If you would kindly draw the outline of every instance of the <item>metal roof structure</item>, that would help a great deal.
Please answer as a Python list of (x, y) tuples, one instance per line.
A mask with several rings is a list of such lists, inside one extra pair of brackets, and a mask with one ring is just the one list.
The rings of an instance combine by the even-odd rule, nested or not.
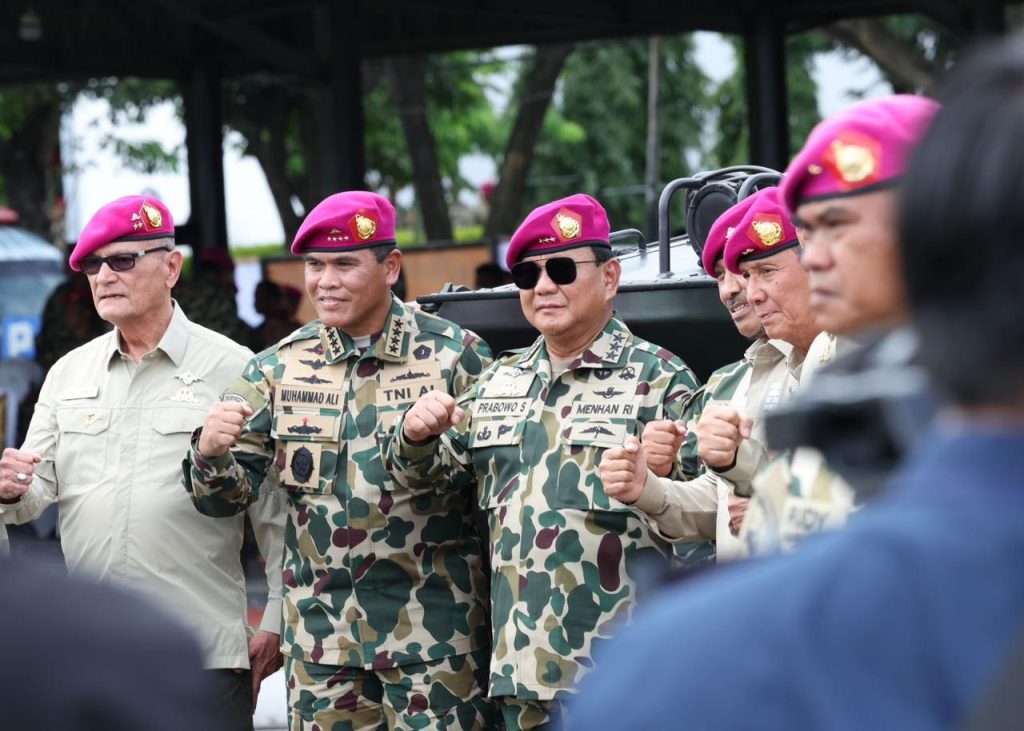
[(332, 174), (323, 184), (335, 190), (361, 186), (364, 172), (360, 70), (363, 59), (519, 44), (535, 44), (710, 30), (741, 35), (745, 42), (753, 162), (780, 169), (788, 158), (784, 39), (787, 35), (845, 18), (906, 13), (927, 15), (956, 34), (1000, 33), (1006, 0), (735, 0), (717, 3), (700, 0), (373, 0), (0, 0), (0, 83), (112, 76), (133, 76), (177, 79), (184, 89), (193, 210), (198, 222), (197, 240), (208, 246), (227, 247), (221, 160), (221, 80), (251, 77), (323, 88), (331, 138), (325, 150)]
[[(905, 13), (926, 14), (953, 31), (998, 30), (1004, 0), (734, 0), (716, 3), (693, 0), (480, 0), (220, 0), (76, 0), (4, 0), (0, 5), (0, 79), (12, 80), (129, 74), (165, 78), (185, 78), (196, 61), (215, 62), (225, 76), (264, 74), (330, 82), (334, 55), (354, 51), (361, 57), (383, 57), (464, 49), (675, 33), (699, 30), (748, 35), (763, 23), (788, 33), (826, 24), (842, 18)], [(39, 40), (26, 40), (35, 28)]]

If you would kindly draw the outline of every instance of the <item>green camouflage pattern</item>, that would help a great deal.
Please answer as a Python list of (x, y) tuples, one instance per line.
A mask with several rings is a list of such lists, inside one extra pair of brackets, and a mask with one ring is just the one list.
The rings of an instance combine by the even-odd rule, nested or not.
[(753, 495), (739, 536), (750, 555), (760, 555), (794, 550), (807, 535), (835, 528), (843, 524), (855, 508), (853, 491), (843, 479), (829, 469), (820, 452), (811, 448), (801, 447), (792, 452), (781, 455), (768, 464), (755, 478)]
[(622, 445), (628, 435), (640, 436), (643, 425), (651, 420), (680, 418), (683, 404), (698, 384), (693, 374), (681, 360), (664, 349), (637, 338), (614, 316), (595, 340), (561, 375), (554, 375), (543, 337), (528, 348), (504, 354), (459, 401), (467, 416), (443, 436), (424, 445), (411, 445), (401, 437), (401, 420), (385, 449), (388, 465), (398, 483), (418, 492), (448, 478), (453, 489), (477, 481), (480, 507), (487, 513), (490, 535), (493, 648), (489, 694), (541, 700), (564, 699), (590, 666), (594, 646), (612, 634), (616, 625), (628, 619), (635, 604), (638, 567), (647, 560), (665, 564), (672, 551), (644, 514), (607, 496), (600, 483), (598, 467), (604, 448)]
[(389, 729), (487, 731), (500, 727), (499, 704), (484, 696), (489, 655), (485, 649), (471, 653), (375, 671), (352, 667), (311, 664), (292, 658), (286, 660), (286, 670), (290, 731), (361, 731), (365, 729)]
[(472, 523), (472, 497), (469, 490), (395, 490), (380, 458), (380, 442), (399, 414), (425, 392), (435, 388), (455, 394), (467, 390), (491, 360), (490, 348), (473, 333), (394, 300), (381, 337), (362, 354), (345, 333), (312, 321), (250, 361), (241, 379), (227, 389), (224, 399), (245, 399), (253, 410), (237, 446), (221, 458), (205, 460), (197, 454), (198, 430), (184, 468), (184, 483), (202, 514), (217, 516), (234, 514), (252, 503), (267, 472), (276, 469), (288, 499), (283, 570), (284, 630), (281, 643), (285, 654), (308, 663), (382, 669), (459, 655), (489, 645), (481, 542)]
[(564, 724), (566, 703), (559, 701), (522, 700), (506, 697), (501, 706), (501, 712), (505, 725), (506, 731), (530, 731), (534, 729), (555, 729), (568, 727)]

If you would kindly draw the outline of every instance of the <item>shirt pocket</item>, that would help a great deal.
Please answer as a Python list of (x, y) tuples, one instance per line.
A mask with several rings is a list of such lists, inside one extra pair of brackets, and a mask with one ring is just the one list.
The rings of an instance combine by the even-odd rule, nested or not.
[(523, 461), (522, 446), (528, 422), (523, 418), (500, 417), (496, 418), (473, 418), (467, 437), (467, 444), (471, 449), (480, 487), (478, 494), (479, 507), (484, 510), (497, 508), (510, 502), (515, 494), (522, 479), (521, 470)]
[(271, 435), (277, 442), (278, 458), (277, 462), (280, 467), (281, 485), (288, 490), (314, 494), (325, 494), (331, 492), (338, 465), (340, 446), (339, 438), (341, 419), (340, 414), (324, 414), (318, 411), (293, 411), (278, 411), (274, 413)]
[(56, 451), (55, 464), (58, 485), (90, 484), (98, 481), (107, 462), (107, 447), (112, 415), (111, 409), (84, 405), (71, 407), (57, 406), (56, 415), (59, 437), (59, 446)]
[(153, 411), (152, 429), (154, 433), (150, 449), (150, 464), (161, 465), (180, 462), (187, 457), (192, 433), (204, 424), (207, 414), (206, 410), (187, 408), (165, 408)]
[(629, 507), (605, 494), (600, 478), (600, 461), (605, 449), (622, 446), (627, 436), (637, 434), (636, 421), (631, 418), (581, 417), (568, 419), (560, 432), (563, 454), (562, 464), (553, 485), (549, 489), (549, 501), (553, 507), (606, 511), (630, 511)]

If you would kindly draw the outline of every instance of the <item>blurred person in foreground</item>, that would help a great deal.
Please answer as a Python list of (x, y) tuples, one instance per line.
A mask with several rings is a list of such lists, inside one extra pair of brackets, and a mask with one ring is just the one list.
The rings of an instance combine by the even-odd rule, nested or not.
[[(863, 461), (895, 451), (886, 437), (891, 425), (884, 415), (857, 408), (857, 396), (866, 389), (896, 387), (895, 373), (857, 384), (846, 382), (833, 392), (839, 406), (811, 412), (805, 401), (821, 386), (835, 381), (820, 378), (826, 374), (845, 373), (855, 377), (865, 374), (876, 353), (888, 352), (880, 340), (902, 347), (897, 329), (907, 321), (907, 300), (901, 277), (896, 213), (908, 159), (939, 107), (933, 100), (914, 95), (894, 95), (864, 100), (832, 115), (817, 125), (788, 167), (778, 190), (786, 208), (792, 215), (801, 240), (801, 259), (810, 279), (810, 307), (821, 333), (808, 348), (796, 397), (768, 417), (766, 432), (770, 445), (787, 450), (758, 474), (740, 537), (751, 554), (794, 549), (805, 536), (841, 525), (872, 491), (877, 491), (894, 465), (889, 461), (856, 493), (846, 473), (836, 471), (845, 461), (820, 449), (832, 434), (844, 453)], [(920, 430), (926, 426), (928, 417), (921, 417)]]
[(1024, 579), (1018, 561), (1024, 550), (1024, 352), (1024, 319), (1017, 284), (1024, 275), (1019, 233), (1024, 227), (1024, 209), (1018, 204), (1024, 178), (1024, 43), (1019, 37), (988, 48), (958, 66), (940, 98), (944, 104), (913, 157), (904, 181), (899, 229), (903, 278), (913, 323), (920, 335), (919, 360), (949, 403), (885, 492), (852, 517), (844, 529), (809, 540), (798, 552), (744, 565), (673, 590), (606, 650), (613, 672), (593, 674), (572, 713), (581, 728), (669, 728), (683, 715), (688, 726), (713, 729), (873, 728), (934, 729), (966, 727), (987, 705), (989, 691), (1018, 659), (1024, 610)]
[(245, 517), (223, 522), (197, 514), (179, 485), (181, 465), (192, 431), (203, 423), (206, 410), (243, 367), (251, 352), (222, 336), (189, 321), (170, 294), (181, 270), (182, 254), (175, 249), (173, 220), (165, 204), (150, 196), (125, 196), (103, 206), (87, 223), (69, 259), (71, 269), (86, 273), (97, 313), (115, 328), (60, 358), (46, 376), (23, 447), (5, 449), (0, 460), (0, 514), (5, 522), (22, 523), (35, 518), (52, 502), (58, 504), (61, 544), (68, 570), (141, 590), (198, 634), (206, 654), (207, 681), (216, 691), (227, 729), (251, 729), (255, 697), (262, 679), (279, 668), (280, 599), (283, 516), (277, 495), (270, 495), (248, 513), (265, 560), (269, 598), (260, 630), (253, 634), (248, 624), (245, 579), (240, 559)]
[(8, 631), (4, 641), (4, 662), (0, 664), (0, 711), (4, 729), (59, 729), (63, 731), (221, 731), (215, 700), (203, 676), (200, 650), (194, 638), (160, 608), (125, 590), (66, 577), (53, 566), (30, 560), (0, 560), (0, 605)]

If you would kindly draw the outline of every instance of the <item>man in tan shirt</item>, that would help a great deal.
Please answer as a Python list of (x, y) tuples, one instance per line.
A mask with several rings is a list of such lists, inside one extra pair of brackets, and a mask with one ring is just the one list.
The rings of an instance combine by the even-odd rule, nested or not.
[(203, 645), (208, 678), (224, 711), (223, 728), (252, 728), (253, 698), (260, 681), (279, 666), (280, 599), (283, 517), (275, 490), (266, 490), (264, 499), (248, 511), (266, 564), (269, 599), (260, 631), (251, 637), (246, 620), (245, 580), (240, 560), (244, 515), (226, 521), (198, 514), (180, 485), (181, 461), (187, 452), (192, 431), (203, 423), (208, 407), (243, 368), (251, 352), (224, 337), (190, 322), (170, 296), (180, 273), (183, 257), (174, 249), (172, 217), (163, 204), (151, 197), (127, 196), (104, 206), (87, 224), (70, 258), (70, 268), (87, 273), (98, 314), (116, 328), (61, 358), (46, 376), (23, 449), (5, 449), (0, 464), (0, 512), (5, 522), (21, 523), (35, 518), (51, 502), (59, 503), (62, 546), (68, 569), (143, 591), (194, 631)]
[[(797, 383), (805, 352), (818, 331), (810, 312), (807, 274), (799, 264), (797, 234), (777, 200), (777, 188), (764, 188), (724, 213), (710, 231), (703, 264), (719, 278), (720, 292), (741, 333), (757, 337), (740, 362), (717, 370), (686, 409), (693, 427), (682, 453), (683, 465), (695, 449), (706, 470), (700, 477), (683, 482), (666, 478), (679, 452), (678, 442), (671, 441), (671, 422), (654, 422), (644, 431), (641, 444), (634, 442), (607, 452), (601, 469), (606, 490), (652, 516), (663, 532), (679, 540), (717, 538), (717, 558), (737, 558), (746, 554), (743, 545), (733, 537), (743, 516), (753, 476), (768, 459), (759, 417), (790, 397)], [(698, 497), (709, 494), (718, 501), (717, 519), (708, 530), (694, 509)], [(746, 288), (744, 300), (724, 295), (735, 289), (734, 280)], [(746, 313), (753, 313), (764, 329), (760, 333), (742, 317)]]

